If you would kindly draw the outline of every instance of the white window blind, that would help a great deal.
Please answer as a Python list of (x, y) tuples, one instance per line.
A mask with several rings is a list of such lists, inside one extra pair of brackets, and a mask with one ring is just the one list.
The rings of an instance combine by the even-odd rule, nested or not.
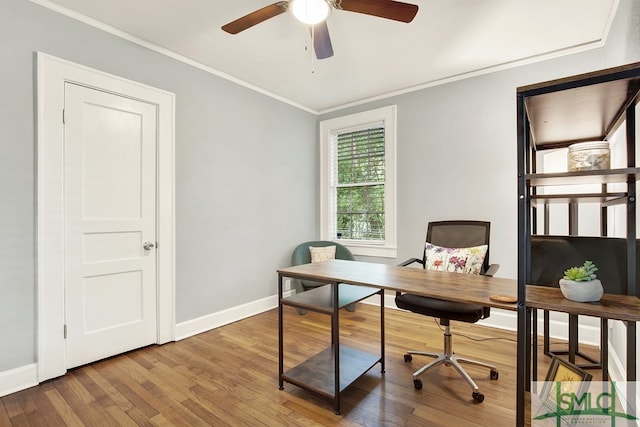
[(333, 156), (333, 180), (335, 193), (335, 226), (336, 234), (335, 238), (340, 239), (384, 242), (385, 236), (385, 132), (383, 123), (375, 123), (364, 128), (350, 131), (340, 131), (334, 134), (332, 146), (335, 152)]

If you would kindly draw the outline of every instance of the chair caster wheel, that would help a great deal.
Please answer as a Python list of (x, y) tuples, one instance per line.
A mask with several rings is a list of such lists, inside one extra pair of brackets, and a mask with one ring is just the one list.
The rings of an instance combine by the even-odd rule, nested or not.
[(410, 354), (405, 354), (404, 357), (404, 361), (407, 362), (411, 362), (412, 360), (412, 355)]
[(477, 403), (480, 403), (484, 401), (484, 396), (482, 393), (478, 392), (473, 392), (472, 395), (473, 400)]
[(423, 384), (421, 380), (419, 379), (414, 379), (414, 388), (418, 390), (421, 390), (423, 386)]
[(490, 379), (493, 380), (497, 380), (499, 378), (499, 374), (497, 370), (491, 370), (490, 375)]

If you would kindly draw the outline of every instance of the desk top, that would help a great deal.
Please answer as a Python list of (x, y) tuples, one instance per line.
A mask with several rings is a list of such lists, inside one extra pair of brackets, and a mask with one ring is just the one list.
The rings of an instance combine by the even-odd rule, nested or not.
[(516, 280), (475, 275), (468, 275), (434, 271), (417, 268), (355, 261), (331, 260), (321, 263), (306, 264), (277, 270), (279, 274), (286, 277), (306, 279), (321, 282), (336, 282), (373, 287), (386, 290), (404, 292), (456, 302), (468, 303), (514, 311), (517, 307), (515, 303), (507, 303), (491, 300), (490, 295), (510, 295), (515, 296), (517, 292), (517, 284)]
[[(308, 264), (279, 269), (278, 273), (286, 277), (307, 279), (322, 282), (336, 282), (373, 287), (386, 290), (403, 292), (450, 301), (468, 303), (514, 311), (518, 308), (516, 303), (507, 303), (491, 300), (491, 295), (517, 295), (517, 281), (512, 279), (441, 272), (409, 267), (355, 261), (331, 260), (323, 263)], [(582, 303), (568, 300), (563, 297), (559, 288), (528, 285), (526, 307), (611, 319), (630, 321), (640, 321), (640, 298), (624, 295), (604, 294), (600, 302)]]

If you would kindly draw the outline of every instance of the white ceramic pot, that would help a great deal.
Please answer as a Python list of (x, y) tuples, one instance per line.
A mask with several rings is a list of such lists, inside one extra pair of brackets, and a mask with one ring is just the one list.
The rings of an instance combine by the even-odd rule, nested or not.
[(576, 281), (564, 279), (560, 279), (559, 283), (561, 291), (565, 298), (579, 302), (592, 302), (599, 301), (603, 293), (603, 288), (599, 279), (595, 279), (590, 281)]

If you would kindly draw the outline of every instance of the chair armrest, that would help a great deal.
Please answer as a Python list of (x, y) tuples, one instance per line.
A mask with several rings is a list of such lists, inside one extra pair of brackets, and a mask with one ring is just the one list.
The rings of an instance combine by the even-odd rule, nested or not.
[(413, 263), (417, 263), (416, 262), (424, 266), (423, 261), (420, 259), (416, 258), (412, 258), (407, 260), (397, 265), (400, 266), (407, 266)]
[[(414, 263), (418, 263), (424, 266), (423, 260), (416, 258), (412, 258), (407, 260), (397, 265), (400, 266), (407, 266)], [(396, 293), (396, 297), (400, 296), (402, 293), (398, 291)]]
[(488, 276), (494, 276), (497, 272), (500, 266), (499, 264), (490, 264), (488, 269), (487, 270), (483, 275)]

